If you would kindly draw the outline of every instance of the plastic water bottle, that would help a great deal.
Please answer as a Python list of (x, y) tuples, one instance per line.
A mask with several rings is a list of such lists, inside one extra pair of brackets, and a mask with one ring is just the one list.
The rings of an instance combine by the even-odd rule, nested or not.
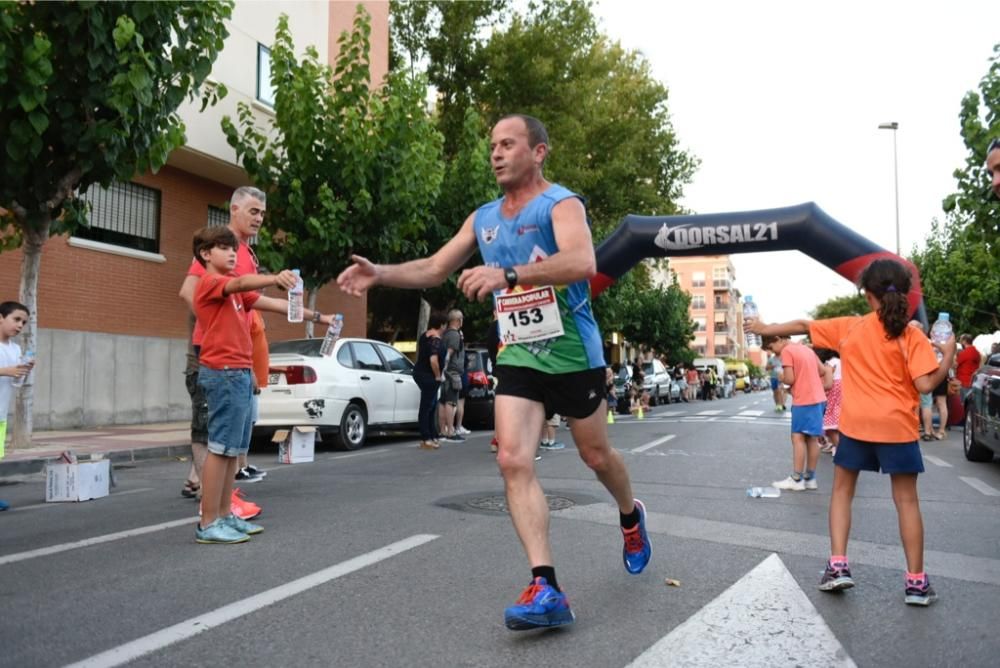
[(747, 488), (746, 493), (747, 497), (752, 498), (778, 498), (781, 494), (780, 490), (771, 486), (765, 487), (753, 487)]
[(340, 337), (343, 324), (343, 314), (335, 314), (327, 330), (326, 334), (320, 347), (320, 353), (324, 356), (330, 356), (333, 352), (336, 342)]
[[(946, 312), (940, 312), (938, 320), (933, 325), (931, 329), (931, 338), (935, 343), (942, 344), (948, 341), (951, 337), (953, 333), (952, 326), (950, 320), (950, 314)], [(935, 347), (935, 352), (939, 362), (943, 357), (943, 353)]]
[(304, 317), (304, 304), (303, 300), (304, 288), (303, 280), (301, 278), (299, 269), (294, 269), (293, 272), (297, 278), (296, 285), (288, 291), (288, 307), (287, 318), (288, 322), (302, 322)]
[[(31, 350), (25, 350), (22, 354), (17, 365), (21, 366), (33, 363), (35, 358), (35, 353)], [(22, 376), (15, 377), (12, 381), (12, 385), (15, 387), (19, 387), (23, 386), (31, 372), (30, 370), (29, 373)]]
[[(749, 319), (757, 319), (759, 315), (758, 308), (749, 295), (745, 297), (743, 305), (743, 313), (744, 323)], [(760, 335), (747, 331), (745, 335), (746, 337), (746, 343), (748, 348), (757, 347), (761, 347), (762, 343)]]

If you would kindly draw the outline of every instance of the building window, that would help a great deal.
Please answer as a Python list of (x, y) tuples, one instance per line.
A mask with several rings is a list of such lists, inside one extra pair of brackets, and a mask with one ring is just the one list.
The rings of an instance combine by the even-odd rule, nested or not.
[(90, 205), (88, 226), (79, 228), (73, 233), (76, 237), (153, 253), (159, 253), (160, 200), (162, 194), (157, 190), (133, 183), (113, 182), (107, 189), (94, 184), (80, 197)]
[(729, 271), (727, 267), (715, 267), (713, 270), (713, 287), (719, 289), (729, 289)]
[(700, 356), (704, 356), (706, 353), (706, 347), (703, 345), (699, 345), (694, 347), (695, 352)]
[(696, 294), (691, 296), (691, 308), (696, 309), (703, 310), (705, 307), (705, 296), (701, 294)]
[(263, 45), (258, 43), (257, 56), (257, 74), (256, 99), (266, 105), (273, 108), (275, 104), (275, 92), (271, 82), (271, 50)]
[(706, 276), (705, 272), (692, 272), (692, 287), (705, 287), (705, 282)]
[(702, 332), (706, 331), (706, 318), (693, 318), (694, 326), (694, 332)]
[(229, 211), (223, 208), (209, 205), (208, 210), (207, 223), (208, 227), (224, 226), (229, 224)]

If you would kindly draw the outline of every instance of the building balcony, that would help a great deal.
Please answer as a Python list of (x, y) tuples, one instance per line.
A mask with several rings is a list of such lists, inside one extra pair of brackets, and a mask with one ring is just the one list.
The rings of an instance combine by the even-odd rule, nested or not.
[(713, 282), (713, 289), (716, 291), (726, 291), (728, 292), (731, 288), (731, 281), (727, 279), (714, 279)]

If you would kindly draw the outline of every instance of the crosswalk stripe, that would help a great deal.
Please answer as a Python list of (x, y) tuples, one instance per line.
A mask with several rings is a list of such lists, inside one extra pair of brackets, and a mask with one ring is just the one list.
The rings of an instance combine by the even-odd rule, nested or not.
[(929, 455), (924, 455), (923, 458), (928, 461), (940, 467), (947, 467), (951, 469), (952, 465), (941, 459), (935, 456)]
[(179, 623), (73, 664), (67, 668), (110, 668), (124, 664), (268, 606), (434, 540), (440, 536), (428, 534), (418, 534), (316, 572), (306, 576)]
[(1000, 491), (992, 487), (986, 483), (976, 478), (960, 476), (959, 478), (964, 482), (983, 494), (989, 496), (1000, 496)]
[(631, 450), (632, 453), (640, 453), (667, 442), (675, 438), (676, 434), (670, 434), (663, 437), (647, 443)]
[(720, 414), (724, 411), (720, 410), (704, 410), (695, 414), (698, 415), (711, 416)]
[(737, 414), (740, 416), (746, 416), (757, 417), (763, 415), (765, 411), (759, 410), (744, 410)]

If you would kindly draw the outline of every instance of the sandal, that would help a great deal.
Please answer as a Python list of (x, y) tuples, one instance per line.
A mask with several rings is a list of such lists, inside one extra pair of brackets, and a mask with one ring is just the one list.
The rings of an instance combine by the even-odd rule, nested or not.
[(934, 440), (935, 437), (930, 434), (926, 433), (925, 433), (921, 435), (921, 440), (926, 441), (930, 441)]
[(937, 440), (942, 441), (940, 440), (945, 440), (947, 435), (946, 434), (942, 432), (943, 433), (935, 433), (933, 437)]
[(185, 498), (198, 498), (200, 490), (200, 484), (194, 483), (190, 481), (186, 481), (183, 488), (182, 487), (181, 496)]

